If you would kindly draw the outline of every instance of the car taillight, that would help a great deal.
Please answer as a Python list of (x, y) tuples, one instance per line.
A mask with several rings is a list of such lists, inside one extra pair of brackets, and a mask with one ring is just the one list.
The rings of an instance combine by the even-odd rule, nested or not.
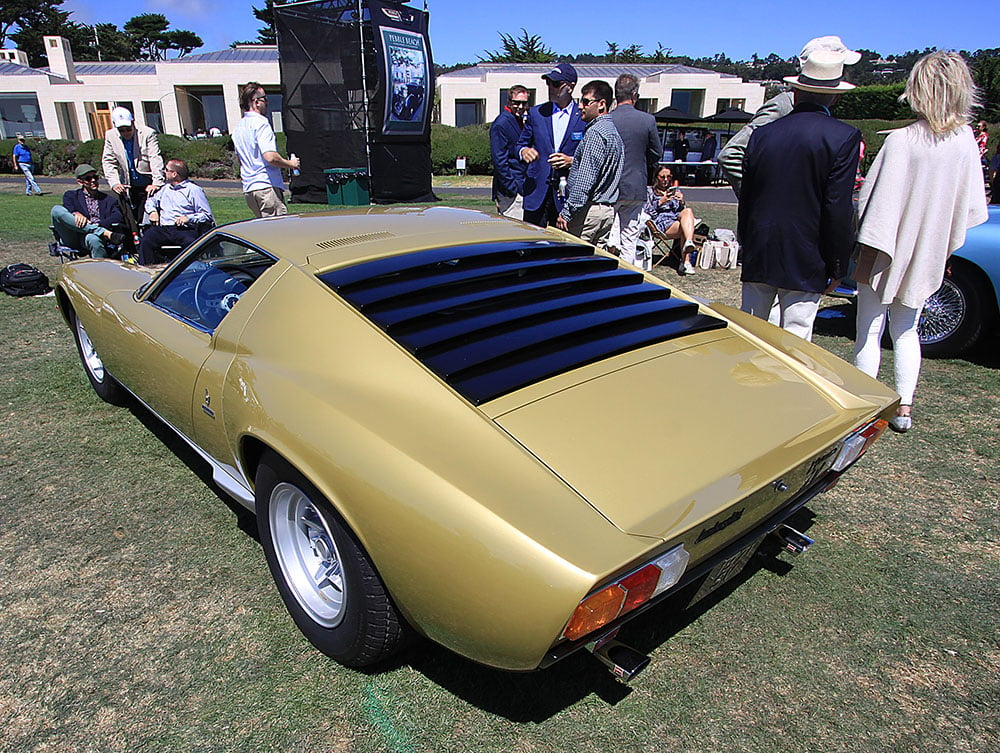
[(624, 576), (613, 583), (591, 594), (581, 601), (563, 632), (565, 638), (575, 640), (609, 623), (618, 617), (633, 610), (677, 583), (686, 569), (690, 556), (683, 545), (679, 545), (651, 562)]
[(839, 472), (844, 470), (861, 457), (871, 444), (879, 438), (888, 426), (888, 422), (882, 419), (876, 419), (859, 430), (848, 436), (830, 470)]

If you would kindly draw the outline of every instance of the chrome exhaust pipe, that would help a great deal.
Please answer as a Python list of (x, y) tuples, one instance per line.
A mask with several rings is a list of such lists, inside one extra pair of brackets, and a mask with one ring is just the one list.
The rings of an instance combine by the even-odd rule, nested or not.
[(813, 545), (814, 540), (802, 533), (787, 525), (782, 525), (773, 533), (779, 538), (783, 545), (784, 550), (795, 556), (803, 554)]
[(610, 640), (599, 645), (588, 646), (595, 657), (611, 671), (614, 676), (624, 682), (628, 682), (640, 672), (647, 667), (651, 658), (616, 640)]

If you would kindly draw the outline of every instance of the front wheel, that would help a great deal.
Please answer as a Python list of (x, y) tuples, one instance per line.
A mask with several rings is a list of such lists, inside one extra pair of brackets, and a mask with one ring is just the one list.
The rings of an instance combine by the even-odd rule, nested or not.
[(918, 332), (923, 355), (931, 357), (952, 357), (957, 356), (974, 345), (983, 331), (986, 301), (983, 285), (971, 270), (961, 263), (953, 262), (951, 275), (945, 278), (940, 288), (928, 298), (921, 313), (918, 325)]
[(267, 453), (261, 462), (256, 478), (256, 511), (260, 540), (272, 575), (287, 609), (296, 625), (316, 648), (346, 666), (362, 667), (377, 663), (391, 656), (401, 646), (404, 636), (404, 624), (367, 554), (333, 508), (303, 476), (275, 453)]
[(111, 404), (120, 405), (124, 403), (127, 397), (127, 392), (117, 380), (108, 373), (98, 352), (84, 326), (75, 312), (71, 308), (70, 312), (71, 322), (78, 351), (90, 384), (97, 395), (103, 400)]

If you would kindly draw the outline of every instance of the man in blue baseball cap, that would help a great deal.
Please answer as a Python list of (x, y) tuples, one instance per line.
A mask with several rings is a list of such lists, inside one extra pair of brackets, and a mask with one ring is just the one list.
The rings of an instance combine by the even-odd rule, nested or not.
[(524, 220), (542, 227), (555, 223), (563, 206), (569, 169), (576, 149), (583, 137), (586, 125), (572, 95), (578, 78), (576, 70), (568, 63), (561, 63), (542, 76), (548, 86), (548, 101), (530, 109), (517, 144), (518, 155), (527, 165), (524, 187)]

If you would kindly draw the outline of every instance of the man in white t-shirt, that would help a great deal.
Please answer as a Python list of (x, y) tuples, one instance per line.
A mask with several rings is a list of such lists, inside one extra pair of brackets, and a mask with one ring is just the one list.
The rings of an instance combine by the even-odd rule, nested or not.
[(284, 183), (280, 168), (299, 169), (300, 161), (294, 155), (288, 160), (278, 154), (274, 132), (267, 118), (267, 97), (261, 85), (256, 82), (250, 82), (240, 89), (240, 103), (245, 115), (231, 134), (240, 163), (240, 172), (245, 200), (255, 217), (267, 217), (285, 215), (287, 211), (283, 195)]

